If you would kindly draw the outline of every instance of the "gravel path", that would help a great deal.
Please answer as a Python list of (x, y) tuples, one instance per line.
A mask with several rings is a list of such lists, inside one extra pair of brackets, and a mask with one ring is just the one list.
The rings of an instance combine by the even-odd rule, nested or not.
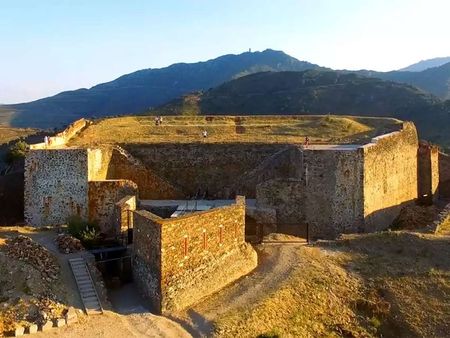
[(295, 244), (282, 244), (262, 245), (257, 247), (259, 262), (258, 267), (250, 274), (244, 277), (185, 312), (171, 316), (171, 318), (179, 323), (195, 337), (211, 336), (213, 328), (212, 323), (215, 319), (224, 314), (235, 309), (259, 302), (266, 297), (267, 294), (277, 289), (289, 276), (297, 263), (298, 257), (296, 252), (303, 243)]

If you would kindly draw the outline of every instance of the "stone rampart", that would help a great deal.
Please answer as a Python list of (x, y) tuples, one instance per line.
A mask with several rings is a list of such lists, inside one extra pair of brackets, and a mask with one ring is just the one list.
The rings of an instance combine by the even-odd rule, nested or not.
[(88, 125), (89, 121), (83, 118), (75, 121), (71, 124), (65, 129), (61, 132), (55, 135), (48, 138), (48, 145), (42, 143), (30, 145), (30, 149), (35, 149), (56, 148), (61, 147), (66, 145), (69, 140), (82, 130)]
[(438, 191), (439, 183), (439, 155), (438, 148), (425, 142), (420, 142), (418, 150), (418, 193), (419, 199), (422, 203), (431, 204), (439, 197)]
[(259, 166), (263, 161), (281, 150), (286, 148), (286, 144), (252, 144), (234, 143), (214, 144), (206, 143), (176, 144), (162, 143), (160, 144), (131, 144), (124, 146), (133, 156), (141, 160), (145, 166), (157, 176), (166, 180), (175, 187), (179, 187), (184, 196), (194, 196), (199, 190), (201, 194), (207, 193), (210, 198), (224, 199), (233, 198), (237, 192), (249, 198), (255, 198), (255, 187), (251, 186), (248, 192), (244, 186), (236, 186), (237, 180)]
[[(245, 203), (239, 198), (236, 204), (196, 213), (172, 219), (161, 219), (149, 213), (145, 213), (148, 217), (148, 222), (143, 224), (141, 219), (135, 219), (134, 231), (140, 233), (146, 231), (154, 233), (161, 229), (161, 256), (153, 256), (161, 265), (161, 282), (160, 297), (161, 305), (160, 312), (168, 312), (185, 308), (202, 298), (218, 290), (227, 284), (248, 273), (256, 267), (257, 259), (256, 252), (245, 241)], [(149, 245), (148, 239), (144, 237), (134, 237), (134, 244), (136, 252)], [(145, 294), (151, 294), (155, 291), (143, 290)], [(152, 290), (159, 286), (155, 284), (151, 284)], [(137, 218), (143, 216), (142, 211)], [(142, 230), (151, 228), (154, 230)]]
[(293, 178), (269, 180), (257, 186), (257, 207), (276, 209), (277, 224), (285, 226), (290, 226), (292, 234), (305, 235), (308, 224), (311, 237), (333, 237), (340, 233), (359, 231), (363, 225), (362, 202), (362, 153), (358, 148), (354, 149), (332, 150), (314, 150), (310, 149), (301, 151), (301, 156), (297, 156), (297, 166), (301, 169), (297, 177)]
[(450, 155), (443, 153), (439, 153), (438, 158), (439, 156), (439, 193), (440, 197), (445, 198), (450, 198)]
[(134, 211), (133, 216), (134, 227), (133, 234), (133, 262), (132, 266), (133, 274), (133, 278), (144, 298), (148, 301), (152, 311), (159, 313), (161, 312), (162, 293), (161, 288), (161, 273), (162, 239), (161, 226), (159, 222), (161, 218), (147, 211)]
[(399, 213), (402, 207), (415, 201), (418, 196), (418, 163), (417, 157), (418, 151), (418, 140), (416, 128), (413, 123), (405, 122), (402, 130), (374, 138), (371, 143), (363, 146), (364, 154), (364, 217), (365, 221), (364, 230), (368, 232), (386, 229), (392, 222)]
[(148, 168), (139, 160), (132, 157), (132, 155), (119, 148), (112, 149), (107, 168), (107, 172), (105, 174), (107, 179), (126, 179), (131, 180), (139, 186), (139, 197), (142, 199), (180, 199), (185, 197), (181, 189), (166, 179), (156, 174), (155, 171)]

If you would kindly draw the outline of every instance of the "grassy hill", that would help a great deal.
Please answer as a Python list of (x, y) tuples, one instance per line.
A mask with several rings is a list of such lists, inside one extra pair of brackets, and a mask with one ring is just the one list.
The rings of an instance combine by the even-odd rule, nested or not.
[(113, 81), (97, 85), (89, 89), (80, 89), (72, 91), (63, 92), (54, 96), (27, 103), (6, 106), (2, 106), (0, 112), (0, 120), (7, 115), (11, 126), (20, 127), (24, 126), (41, 128), (54, 127), (59, 127), (81, 117), (104, 116), (122, 114), (132, 114), (144, 111), (151, 107), (157, 106), (188, 92), (208, 89), (229, 80), (260, 71), (279, 71), (290, 70), (299, 71), (307, 69), (318, 68), (318, 66), (310, 63), (297, 60), (282, 52), (270, 50), (266, 50), (262, 52), (245, 53), (238, 55), (225, 55), (209, 61), (188, 64), (184, 63), (174, 64), (168, 67), (159, 69), (146, 69), (122, 76)]
[[(368, 141), (374, 136), (398, 129), (400, 121), (392, 119), (334, 116), (204, 116), (169, 116), (165, 117), (162, 125), (156, 126), (152, 116), (129, 116), (128, 117), (110, 118), (100, 120), (91, 125), (70, 141), (69, 145), (78, 146), (92, 146), (100, 144), (149, 143), (159, 143), (163, 142), (180, 143), (200, 142), (205, 143), (223, 143), (242, 142), (255, 143), (261, 142), (268, 143), (303, 143), (307, 134), (314, 143), (359, 143)], [(202, 130), (208, 130), (208, 136), (205, 140), (202, 136)]]
[(241, 115), (264, 114), (324, 114), (395, 117), (404, 120), (414, 121), (418, 127), (421, 137), (440, 144), (445, 147), (450, 147), (450, 101), (445, 102), (412, 86), (373, 78), (364, 77), (353, 74), (330, 71), (310, 70), (301, 72), (268, 72), (254, 74), (231, 81), (204, 92), (185, 96), (172, 101), (152, 111), (152, 114), (166, 114), (189, 115), (195, 114), (210, 115), (221, 114)]

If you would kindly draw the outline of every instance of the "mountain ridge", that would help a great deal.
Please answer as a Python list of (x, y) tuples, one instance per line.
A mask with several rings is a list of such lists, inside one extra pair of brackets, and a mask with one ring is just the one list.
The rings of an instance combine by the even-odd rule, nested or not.
[(416, 63), (410, 65), (406, 67), (397, 70), (400, 71), (419, 72), (427, 69), (432, 68), (438, 67), (450, 62), (450, 56), (446, 56), (448, 57), (437, 57), (435, 58), (422, 60)]
[(298, 60), (280, 51), (268, 49), (261, 52), (246, 52), (238, 55), (228, 54), (211, 60), (194, 63), (177, 63), (164, 68), (140, 70), (132, 73), (123, 75), (112, 81), (96, 85), (88, 89), (81, 88), (76, 90), (62, 92), (51, 97), (45, 98), (26, 103), (3, 106), (15, 112), (10, 122), (12, 126), (21, 127), (28, 126), (44, 128), (64, 125), (76, 118), (82, 117), (103, 116), (119, 114), (130, 114), (142, 112), (150, 107), (159, 105), (190, 91), (207, 89), (218, 85), (234, 78), (261, 71), (302, 70), (316, 68), (320, 66), (304, 61)]
[[(232, 80), (251, 74), (268, 71), (292, 71), (317, 70), (332, 71), (328, 68), (321, 67), (316, 64), (298, 60), (281, 51), (269, 49), (261, 52), (247, 52), (239, 54), (228, 54), (209, 60), (192, 63), (178, 63), (162, 68), (147, 68), (123, 75), (111, 81), (99, 84), (91, 87), (62, 92), (53, 96), (29, 102), (12, 105), (2, 105), (0, 109), (0, 123), (17, 127), (29, 127), (48, 128), (61, 127), (81, 117), (91, 118), (116, 115), (138, 114), (148, 110), (152, 107), (157, 107), (193, 91), (204, 91)], [(436, 95), (442, 99), (450, 98), (450, 63), (427, 69), (421, 72), (395, 71), (383, 73), (369, 70), (351, 71), (337, 71), (343, 74), (348, 73), (411, 85)], [(351, 111), (351, 101), (348, 107)]]

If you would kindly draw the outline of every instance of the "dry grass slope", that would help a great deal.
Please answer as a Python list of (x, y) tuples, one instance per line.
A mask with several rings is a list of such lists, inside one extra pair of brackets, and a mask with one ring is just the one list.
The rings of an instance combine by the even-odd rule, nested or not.
[[(70, 146), (90, 146), (98, 144), (131, 143), (157, 143), (164, 142), (179, 143), (202, 142), (214, 143), (249, 142), (280, 143), (302, 143), (307, 134), (314, 143), (358, 143), (367, 141), (374, 136), (390, 131), (398, 129), (400, 121), (392, 119), (333, 116), (228, 116), (165, 116), (162, 126), (156, 126), (152, 116), (123, 117), (104, 119), (96, 122), (85, 130), (70, 142)], [(207, 130), (209, 138), (203, 139), (201, 135), (203, 130)]]
[[(212, 321), (216, 337), (367, 337), (446, 337), (450, 331), (450, 237), (422, 234), (411, 232), (384, 232), (382, 233), (343, 236), (340, 240), (319, 243), (312, 247), (293, 246), (291, 250), (296, 257), (289, 273), (282, 279), (280, 284), (264, 294), (258, 299), (230, 309), (224, 313), (216, 312), (223, 307), (229, 307), (234, 301), (226, 290), (194, 307), (192, 313), (203, 320)], [(262, 257), (272, 250), (270, 246), (264, 246), (259, 250)]]
[(35, 129), (27, 128), (26, 129), (20, 128), (14, 128), (3, 126), (0, 125), (0, 144), (7, 143), (13, 140), (20, 138), (24, 138), (37, 132)]

